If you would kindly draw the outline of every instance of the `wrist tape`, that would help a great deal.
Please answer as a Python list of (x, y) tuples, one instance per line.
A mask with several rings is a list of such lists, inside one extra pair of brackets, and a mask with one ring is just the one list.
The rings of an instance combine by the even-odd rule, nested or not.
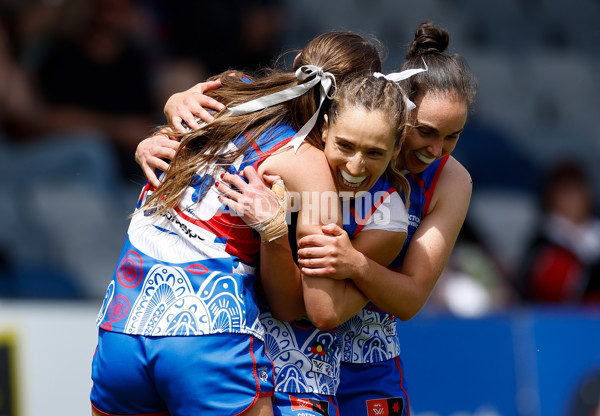
[(283, 180), (278, 180), (273, 184), (271, 189), (276, 195), (280, 203), (278, 210), (274, 215), (267, 219), (262, 221), (254, 226), (253, 227), (260, 235), (262, 240), (269, 242), (274, 240), (288, 233), (288, 229), (286, 219), (286, 211), (289, 198), (289, 194), (286, 192)]

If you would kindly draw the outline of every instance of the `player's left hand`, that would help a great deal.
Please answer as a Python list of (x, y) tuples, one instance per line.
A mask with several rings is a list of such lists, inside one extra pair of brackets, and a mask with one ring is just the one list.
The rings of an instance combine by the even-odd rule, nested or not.
[[(226, 173), (221, 177), (222, 182), (217, 183), (216, 187), (221, 192), (220, 199), (222, 203), (231, 209), (249, 225), (253, 227), (273, 217), (278, 211), (282, 203), (275, 193), (271, 190), (271, 186), (276, 182), (281, 180), (279, 176), (273, 175), (263, 175), (264, 183), (260, 178), (254, 167), (248, 166), (238, 175)], [(243, 178), (247, 178), (247, 183)]]
[(220, 111), (226, 107), (223, 104), (204, 94), (204, 92), (221, 87), (220, 80), (213, 80), (200, 83), (185, 91), (173, 94), (167, 101), (164, 108), (164, 113), (170, 125), (177, 131), (183, 133), (199, 129), (201, 121), (208, 122), (213, 121), (213, 117), (206, 109)]
[(361, 253), (354, 249), (347, 233), (336, 224), (327, 224), (322, 226), (323, 234), (313, 234), (301, 238), (298, 243), (298, 263), (303, 274), (310, 277), (326, 277), (336, 279), (352, 278), (364, 268), (366, 262), (364, 257)]
[(167, 135), (160, 133), (142, 140), (137, 146), (135, 154), (135, 159), (142, 169), (144, 174), (152, 186), (157, 187), (160, 183), (156, 173), (156, 169), (166, 172), (170, 166), (166, 160), (173, 160), (180, 143), (168, 137)]

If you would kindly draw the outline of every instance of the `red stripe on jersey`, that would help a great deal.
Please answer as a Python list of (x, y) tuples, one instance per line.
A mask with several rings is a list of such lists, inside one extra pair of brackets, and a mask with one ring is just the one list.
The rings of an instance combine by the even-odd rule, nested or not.
[[(257, 141), (253, 141), (251, 145), (252, 147), (259, 157), (259, 158), (263, 156), (264, 154), (260, 147), (256, 142)], [(252, 141), (252, 137), (249, 132), (243, 132), (244, 136), (250, 141)]]
[(440, 175), (445, 165), (449, 158), (449, 155), (447, 155), (443, 158), (442, 158), (430, 185), (429, 189), (424, 189), (424, 193), (426, 197), (426, 201), (423, 208), (422, 217), (424, 217), (427, 213), (429, 205)]
[(294, 137), (292, 136), (291, 136), (281, 141), (266, 152), (262, 153), (261, 151), (259, 159), (255, 162), (254, 161), (253, 166), (257, 171), (259, 166), (266, 158), (270, 156), (276, 151), (280, 149), (289, 143), (289, 141)]
[(395, 363), (397, 368), (400, 373), (401, 377), (400, 382), (400, 387), (404, 394), (406, 398), (406, 404), (407, 416), (410, 416), (410, 411), (409, 398), (408, 394), (403, 385), (403, 380), (404, 376), (403, 372), (402, 367), (399, 361), (399, 356), (395, 357)]
[[(353, 233), (353, 237), (363, 229), (366, 224), (368, 220), (376, 211), (381, 204), (394, 192), (395, 192), (395, 188), (391, 187), (381, 196), (379, 200), (374, 203), (370, 211), (366, 217), (362, 221), (360, 225), (357, 219), (357, 230)], [(351, 210), (352, 214), (355, 216), (354, 210)]]

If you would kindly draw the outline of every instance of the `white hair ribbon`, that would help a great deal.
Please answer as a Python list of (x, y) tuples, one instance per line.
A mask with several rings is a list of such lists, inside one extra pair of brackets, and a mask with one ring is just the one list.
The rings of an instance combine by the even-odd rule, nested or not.
[[(423, 58), (423, 62), (425, 67), (423, 68), (408, 69), (400, 72), (391, 73), (386, 75), (378, 72), (376, 72), (372, 75), (378, 78), (382, 77), (390, 81), (397, 83), (401, 81), (409, 78), (419, 73), (428, 71), (428, 67)], [(415, 108), (416, 106), (407, 96), (403, 95), (403, 97), (409, 111)]]
[(301, 96), (317, 84), (320, 83), (320, 99), (317, 111), (289, 142), (288, 146), (293, 145), (295, 152), (304, 139), (312, 129), (316, 123), (322, 104), (326, 98), (332, 98), (328, 95), (332, 85), (335, 87), (336, 83), (334, 75), (329, 72), (324, 72), (322, 68), (312, 65), (303, 65), (295, 73), (297, 79), (303, 81), (314, 75), (314, 78), (306, 82), (272, 94), (264, 96), (230, 108), (230, 115), (241, 115), (251, 113)]

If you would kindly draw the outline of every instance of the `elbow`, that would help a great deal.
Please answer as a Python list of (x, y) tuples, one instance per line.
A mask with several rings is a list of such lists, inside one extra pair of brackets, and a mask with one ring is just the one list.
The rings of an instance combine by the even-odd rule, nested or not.
[(289, 309), (279, 310), (276, 308), (271, 308), (270, 312), (272, 316), (276, 319), (280, 321), (294, 321), (306, 316), (303, 310), (302, 311), (298, 310), (291, 310)]
[(336, 320), (325, 320), (321, 319), (319, 320), (311, 321), (315, 327), (322, 331), (327, 331), (335, 328), (336, 327), (341, 323)]
[(404, 307), (398, 310), (393, 314), (400, 320), (405, 322), (415, 317), (422, 308), (426, 302), (427, 298), (425, 296), (425, 299), (421, 301), (420, 300), (404, 305)]
[(316, 313), (312, 313), (309, 309), (307, 312), (309, 318), (313, 325), (319, 329), (325, 331), (332, 329), (336, 327), (342, 323), (337, 315), (332, 311), (320, 311)]
[(271, 309), (271, 315), (276, 319), (280, 321), (292, 321), (296, 319), (294, 315), (295, 314), (286, 313), (282, 313), (275, 310)]
[(279, 302), (269, 302), (269, 310), (272, 316), (276, 319), (280, 321), (292, 321), (297, 320), (306, 316), (306, 312), (302, 303), (298, 303), (290, 301), (285, 303)]
[(413, 318), (417, 314), (419, 310), (417, 309), (418, 310), (410, 311), (412, 310), (404, 311), (400, 314), (396, 314), (395, 316), (402, 321), (406, 322), (407, 321)]

